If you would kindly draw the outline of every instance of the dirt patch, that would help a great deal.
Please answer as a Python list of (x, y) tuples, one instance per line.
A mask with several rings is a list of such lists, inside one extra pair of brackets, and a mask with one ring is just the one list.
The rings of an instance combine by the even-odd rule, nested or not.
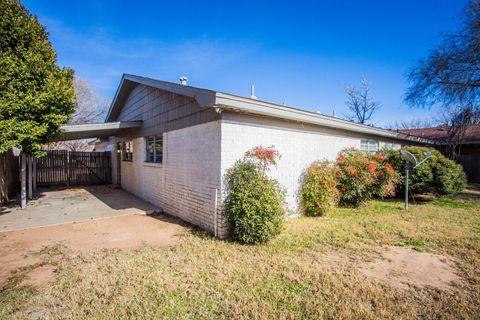
[(55, 268), (51, 265), (45, 265), (36, 268), (31, 271), (27, 274), (28, 278), (25, 280), (23, 284), (27, 286), (40, 287), (41, 287), (47, 284), (55, 279), (55, 274), (54, 272)]
[(41, 257), (34, 254), (46, 246), (52, 246), (60, 243), (75, 251), (84, 252), (89, 252), (107, 248), (134, 249), (147, 245), (162, 247), (174, 245), (180, 241), (179, 234), (187, 228), (180, 220), (162, 215), (153, 217), (142, 215), (129, 215), (89, 221), (17, 231), (6, 232), (0, 234), (0, 282), (6, 280), (14, 270), (27, 265), (32, 265), (41, 261)]
[[(37, 263), (41, 262), (41, 258), (38, 256), (34, 256), (27, 254), (23, 252), (14, 251), (8, 252), (9, 248), (0, 247), (0, 252), (0, 283), (8, 278), (11, 272), (21, 267), (38, 264)], [(4, 243), (2, 238), (0, 241), (0, 245)]]
[(376, 259), (369, 263), (362, 265), (359, 269), (366, 275), (387, 283), (394, 287), (404, 289), (410, 286), (421, 287), (429, 287), (444, 290), (453, 290), (461, 281), (455, 266), (452, 260), (446, 257), (423, 252), (418, 252), (410, 248), (395, 247), (391, 247), (383, 254), (382, 258)]

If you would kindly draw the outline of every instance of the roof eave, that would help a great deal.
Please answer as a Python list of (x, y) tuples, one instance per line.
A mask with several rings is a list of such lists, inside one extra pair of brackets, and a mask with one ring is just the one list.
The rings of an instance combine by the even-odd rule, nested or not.
[(215, 104), (229, 110), (240, 112), (244, 112), (272, 117), (277, 118), (284, 119), (326, 127), (339, 129), (378, 136), (407, 141), (434, 145), (435, 141), (414, 136), (407, 135), (402, 133), (384, 129), (377, 128), (323, 115), (308, 111), (283, 106), (262, 101), (253, 101), (250, 99), (223, 93), (217, 93)]
[(70, 125), (66, 125), (61, 127), (62, 131), (62, 135), (52, 140), (53, 141), (72, 140), (105, 137), (117, 134), (120, 132), (130, 129), (138, 128), (142, 126), (142, 121), (129, 121), (127, 122), (114, 122), (100, 123), (90, 124)]

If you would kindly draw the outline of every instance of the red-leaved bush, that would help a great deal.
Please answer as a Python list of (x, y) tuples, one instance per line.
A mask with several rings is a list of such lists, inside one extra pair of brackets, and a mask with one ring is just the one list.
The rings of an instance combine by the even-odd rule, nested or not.
[(268, 147), (264, 147), (261, 145), (247, 151), (246, 154), (246, 158), (259, 162), (263, 172), (264, 173), (269, 170), (269, 166), (278, 164), (276, 162), (282, 158), (278, 150), (276, 150), (274, 144)]
[(365, 153), (353, 148), (342, 150), (337, 158), (338, 173), (337, 177), (338, 181), (338, 188), (340, 192), (340, 204), (348, 206), (357, 206), (374, 197), (382, 197), (393, 196), (395, 192), (395, 182), (396, 176), (392, 166), (387, 160), (387, 156), (381, 153), (371, 154)]

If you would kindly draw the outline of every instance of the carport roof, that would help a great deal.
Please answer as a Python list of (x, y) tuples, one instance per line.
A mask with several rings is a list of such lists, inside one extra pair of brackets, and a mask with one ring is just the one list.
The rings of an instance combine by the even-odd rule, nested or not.
[(119, 121), (117, 122), (111, 122), (90, 124), (68, 125), (62, 126), (63, 134), (55, 140), (58, 140), (56, 141), (67, 140), (86, 139), (90, 138), (94, 138), (107, 137), (118, 134), (119, 132), (134, 128), (142, 127), (142, 121)]

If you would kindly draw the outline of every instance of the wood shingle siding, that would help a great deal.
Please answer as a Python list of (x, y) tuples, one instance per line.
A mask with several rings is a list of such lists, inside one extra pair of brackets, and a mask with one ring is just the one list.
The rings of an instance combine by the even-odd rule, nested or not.
[(143, 121), (143, 128), (131, 131), (129, 136), (134, 137), (147, 136), (170, 131), (208, 122), (218, 120), (220, 116), (212, 109), (202, 107), (197, 103), (195, 99), (143, 85), (137, 85), (130, 93), (118, 117), (118, 121)]

